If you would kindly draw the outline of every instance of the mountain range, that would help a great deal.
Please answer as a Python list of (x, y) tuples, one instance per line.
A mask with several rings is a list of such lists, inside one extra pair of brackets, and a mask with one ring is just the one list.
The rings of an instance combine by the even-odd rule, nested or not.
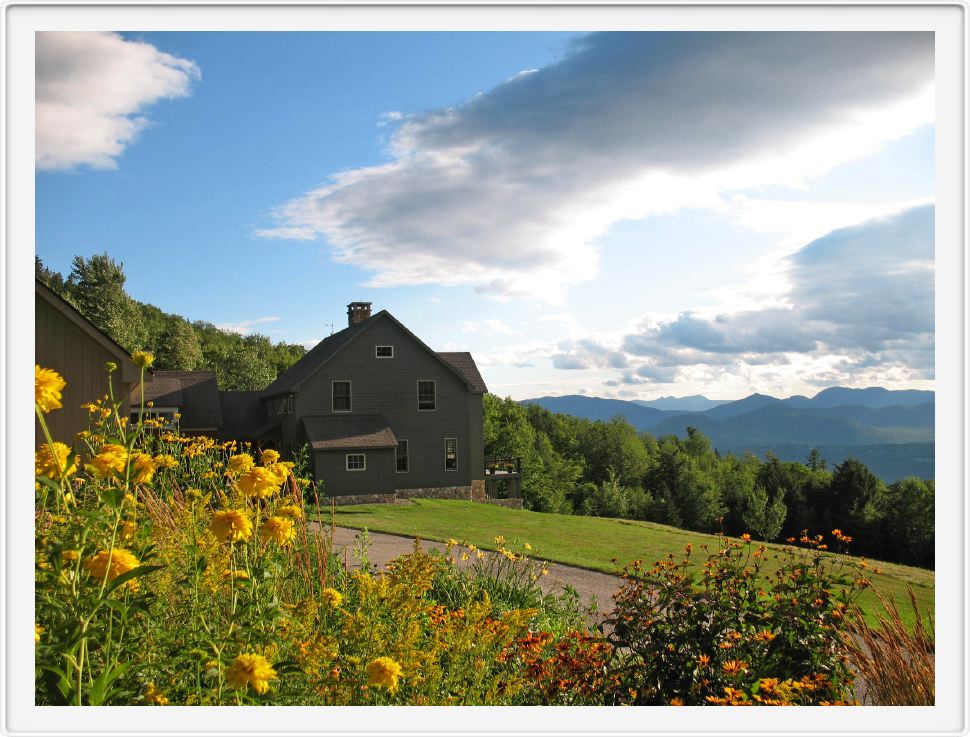
[(736, 401), (711, 400), (699, 395), (681, 398), (667, 397), (650, 401), (630, 401), (574, 395), (522, 400), (556, 412), (596, 420), (609, 420), (619, 414), (639, 430), (658, 436), (673, 434), (683, 437), (691, 426), (706, 434), (720, 452), (753, 452), (760, 456), (770, 451), (784, 460), (803, 460), (816, 447), (831, 464), (841, 463), (846, 457), (855, 457), (867, 464), (878, 475), (888, 481), (911, 475), (934, 478), (935, 392), (915, 390), (892, 391), (879, 387), (860, 389), (834, 387), (821, 391), (812, 398), (798, 395), (781, 399), (757, 393)]

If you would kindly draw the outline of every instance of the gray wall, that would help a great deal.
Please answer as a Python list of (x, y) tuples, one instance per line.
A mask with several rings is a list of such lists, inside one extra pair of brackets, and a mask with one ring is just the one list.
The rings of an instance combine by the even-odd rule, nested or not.
[[(132, 386), (131, 381), (122, 381), (127, 357), (121, 358), (118, 352), (111, 352), (38, 294), (35, 298), (35, 363), (58, 372), (67, 383), (62, 393), (62, 408), (47, 413), (44, 418), (53, 439), (80, 448), (80, 444), (75, 441), (74, 435), (88, 427), (90, 414), (81, 408), (81, 404), (98, 400), (108, 392), (108, 373), (104, 365), (111, 360), (119, 366), (112, 376), (115, 398), (124, 402), (121, 409), (122, 417), (127, 417), (129, 413), (128, 397)], [(39, 423), (35, 418), (35, 444), (40, 444), (46, 441)]]
[[(409, 441), (409, 472), (396, 474), (391, 461), (391, 488), (420, 488), (444, 486), (468, 486), (472, 478), (481, 478), (483, 465), (481, 395), (468, 395), (467, 384), (387, 318), (380, 317), (303, 384), (295, 399), (295, 416), (331, 416), (331, 381), (352, 381), (352, 414), (379, 414), (384, 416), (397, 438)], [(375, 484), (367, 489), (358, 488), (367, 474), (345, 472), (341, 470), (335, 477), (327, 478), (332, 469), (316, 472), (327, 483), (327, 494), (378, 493), (388, 490)], [(419, 380), (436, 380), (436, 411), (418, 411), (417, 406), (417, 384)], [(444, 439), (454, 437), (458, 442), (458, 470), (444, 471)], [(379, 359), (374, 356), (376, 345), (394, 345), (394, 359)]]
[[(395, 460), (394, 449), (371, 449), (328, 451), (316, 451), (313, 455), (316, 481), (324, 481), (323, 494), (329, 496), (360, 494), (391, 493), (394, 489), (394, 478)], [(366, 457), (366, 471), (346, 471), (346, 453), (363, 453)]]

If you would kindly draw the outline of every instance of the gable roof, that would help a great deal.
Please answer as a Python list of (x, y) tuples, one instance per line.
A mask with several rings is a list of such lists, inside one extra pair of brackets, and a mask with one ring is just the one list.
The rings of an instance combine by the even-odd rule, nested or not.
[(106, 333), (102, 331), (89, 320), (75, 307), (63, 297), (50, 288), (39, 279), (35, 277), (35, 295), (41, 298), (57, 311), (76, 325), (86, 334), (116, 357), (121, 373), (121, 380), (125, 382), (137, 382), (141, 370), (131, 360), (130, 353)]
[[(186, 430), (221, 428), (223, 422), (220, 399), (215, 371), (156, 371), (150, 382), (146, 381), (144, 391), (145, 402), (151, 401), (158, 407), (170, 406), (179, 408), (181, 414), (179, 425)], [(130, 395), (130, 402), (133, 408), (138, 408), (141, 397), (139, 388), (135, 385)]]
[(307, 438), (314, 450), (372, 449), (383, 448), (397, 448), (398, 441), (382, 415), (347, 415), (343, 416), (311, 416), (302, 418)]
[[(264, 397), (294, 392), (311, 376), (352, 341), (358, 337), (379, 319), (388, 319), (426, 351), (437, 359), (457, 377), (463, 381), (471, 392), (484, 391), (484, 384), (479, 374), (477, 379), (482, 389), (478, 388), (464, 371), (448, 360), (443, 355), (461, 355), (459, 354), (437, 354), (386, 310), (382, 310), (372, 316), (338, 332), (323, 340), (295, 363), (283, 372), (263, 392)], [(470, 354), (464, 354), (473, 367), (474, 362)], [(473, 373), (478, 374), (477, 367)]]
[(437, 355), (448, 363), (462, 374), (467, 382), (472, 388), (473, 392), (479, 392), (483, 393), (487, 392), (487, 387), (470, 352), (439, 352)]

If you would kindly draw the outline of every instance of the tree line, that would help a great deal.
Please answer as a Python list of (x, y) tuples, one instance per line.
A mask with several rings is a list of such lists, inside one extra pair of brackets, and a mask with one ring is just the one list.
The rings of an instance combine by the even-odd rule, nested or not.
[(271, 342), (267, 336), (256, 334), (244, 336), (220, 329), (205, 321), (189, 321), (178, 315), (166, 313), (153, 305), (139, 302), (126, 293), (124, 266), (105, 253), (86, 258), (75, 256), (67, 278), (45, 266), (39, 257), (35, 257), (35, 276), (70, 303), (84, 316), (128, 351), (149, 350), (155, 354), (154, 367), (160, 370), (210, 370), (216, 373), (220, 390), (256, 390), (265, 388), (284, 370), (297, 361), (306, 352), (303, 345)]
[(766, 541), (800, 540), (804, 530), (829, 537), (835, 528), (852, 538), (851, 553), (930, 568), (934, 566), (935, 482), (910, 477), (887, 485), (857, 459), (849, 458), (832, 467), (814, 449), (803, 463), (782, 461), (770, 454), (762, 460), (750, 453), (720, 455), (705, 435), (694, 428), (687, 428), (687, 438), (640, 433), (621, 416), (604, 423), (555, 413), (536, 405), (524, 405), (489, 394), (485, 396), (485, 430), (486, 456), (522, 458), (522, 496), (526, 507), (538, 511), (645, 520), (703, 532), (747, 533)]

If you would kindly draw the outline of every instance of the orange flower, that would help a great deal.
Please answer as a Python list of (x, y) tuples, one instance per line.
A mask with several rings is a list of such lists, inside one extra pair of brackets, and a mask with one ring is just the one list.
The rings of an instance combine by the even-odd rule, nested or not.
[(748, 665), (746, 662), (737, 660), (731, 660), (726, 662), (722, 666), (722, 670), (728, 675), (736, 675), (748, 669)]

